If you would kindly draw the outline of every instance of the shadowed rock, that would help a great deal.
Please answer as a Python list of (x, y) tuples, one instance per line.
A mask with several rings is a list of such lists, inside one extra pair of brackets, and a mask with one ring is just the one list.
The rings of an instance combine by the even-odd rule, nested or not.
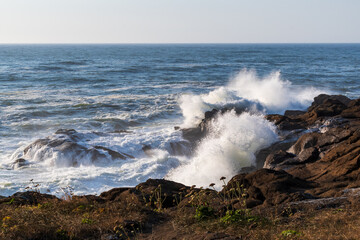
[(313, 186), (308, 182), (299, 178), (294, 177), (284, 171), (277, 171), (266, 169), (261, 169), (249, 174), (240, 174), (232, 178), (224, 188), (222, 192), (229, 191), (234, 188), (247, 188), (246, 192), (248, 196), (247, 200), (252, 206), (261, 204), (268, 205), (275, 205), (288, 202), (314, 198), (314, 197), (304, 192), (306, 189), (310, 189)]
[(3, 204), (21, 204), (19, 205), (28, 204), (35, 205), (52, 200), (57, 200), (61, 201), (59, 199), (52, 195), (47, 194), (43, 194), (35, 191), (28, 191), (26, 192), (18, 192), (9, 197), (4, 198), (0, 199), (0, 205)]

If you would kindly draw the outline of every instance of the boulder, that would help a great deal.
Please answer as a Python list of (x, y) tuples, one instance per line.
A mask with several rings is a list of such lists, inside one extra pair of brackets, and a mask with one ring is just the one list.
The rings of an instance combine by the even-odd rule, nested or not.
[[(271, 115), (267, 115), (266, 118), (267, 120), (272, 122), (277, 126), (279, 130), (285, 130), (290, 131), (288, 130), (306, 129), (306, 123), (300, 118), (294, 118), (277, 114), (269, 114)], [(296, 117), (299, 115), (295, 115)]]
[(16, 169), (24, 167), (30, 164), (29, 163), (29, 162), (22, 158), (20, 158), (16, 159), (11, 165), (11, 168), (14, 169)]
[(291, 165), (293, 161), (290, 160), (292, 160), (297, 156), (295, 155), (287, 152), (283, 150), (279, 150), (279, 151), (269, 154), (267, 157), (263, 167), (267, 169), (274, 169), (287, 168), (283, 166), (290, 165)]
[(162, 208), (167, 208), (172, 207), (177, 205), (181, 199), (180, 195), (184, 197), (186, 190), (190, 188), (182, 184), (175, 182), (162, 179), (148, 179), (147, 181), (138, 185), (134, 188), (116, 188), (103, 193), (99, 196), (102, 198), (109, 201), (120, 201), (136, 203), (140, 205), (150, 204), (153, 208), (154, 207), (158, 208), (160, 203)]
[(55, 165), (70, 166), (77, 166), (80, 164), (92, 163), (109, 159), (109, 155), (112, 160), (120, 159), (123, 160), (134, 157), (125, 153), (115, 151), (102, 146), (89, 147), (82, 145), (81, 141), (84, 137), (73, 129), (59, 129), (55, 134), (42, 139), (39, 139), (28, 145), (23, 151), (23, 155), (12, 164), (15, 167), (25, 165), (32, 161), (42, 162), (48, 159), (53, 159)]
[(304, 191), (312, 187), (311, 183), (308, 182), (299, 178), (294, 177), (284, 171), (278, 171), (267, 169), (261, 169), (249, 174), (240, 174), (233, 177), (224, 188), (221, 192), (225, 194), (235, 188), (240, 188), (247, 193), (247, 201), (253, 205), (259, 204), (266, 206), (271, 205), (271, 206), (289, 202), (315, 198)]
[(3, 204), (17, 204), (21, 205), (28, 204), (35, 205), (53, 200), (57, 200), (59, 201), (61, 200), (52, 195), (47, 194), (43, 194), (39, 192), (35, 191), (27, 191), (25, 192), (18, 192), (9, 197), (4, 198), (0, 199), (0, 205)]

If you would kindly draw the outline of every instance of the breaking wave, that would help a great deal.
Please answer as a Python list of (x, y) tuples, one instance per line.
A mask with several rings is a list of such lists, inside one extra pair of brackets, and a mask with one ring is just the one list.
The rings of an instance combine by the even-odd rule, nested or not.
[(246, 69), (239, 72), (236, 76), (232, 78), (226, 86), (219, 87), (207, 94), (197, 95), (186, 94), (180, 97), (179, 102), (182, 113), (184, 117), (184, 121), (182, 127), (195, 127), (204, 117), (204, 113), (215, 108), (217, 109), (226, 107), (231, 108), (238, 108), (253, 112), (282, 113), (287, 109), (303, 109), (311, 103), (314, 97), (323, 92), (312, 87), (300, 87), (292, 85), (291, 82), (282, 79), (280, 72), (274, 72), (260, 79), (254, 70), (248, 70)]
[(218, 116), (218, 117), (210, 123), (210, 133), (206, 138), (201, 141), (193, 158), (189, 159), (176, 169), (169, 174), (168, 178), (172, 180), (181, 182), (188, 185), (207, 186), (211, 183), (216, 183), (218, 187), (222, 187), (219, 180), (222, 176), (230, 177), (236, 174), (241, 168), (255, 165), (255, 153), (259, 150), (269, 145), (277, 140), (276, 127), (265, 119), (262, 114), (251, 114), (247, 112), (237, 115), (234, 110)]
[(226, 86), (220, 87), (206, 94), (198, 95), (183, 95), (180, 99), (180, 105), (184, 119), (182, 127), (196, 127), (204, 117), (205, 112), (213, 109), (234, 108), (243, 113), (239, 115), (233, 110), (219, 115), (210, 123), (208, 135), (199, 144), (193, 157), (188, 159), (179, 167), (168, 174), (169, 179), (191, 185), (194, 184), (205, 187), (212, 183), (216, 183), (219, 190), (221, 186), (219, 179), (224, 176), (229, 178), (238, 173), (241, 168), (255, 166), (255, 154), (263, 148), (269, 146), (277, 140), (276, 127), (264, 118), (265, 113), (282, 113), (287, 109), (303, 109), (310, 105), (314, 97), (322, 92), (312, 87), (307, 88), (294, 86), (288, 81), (282, 79), (279, 71), (272, 73), (260, 79), (254, 71), (245, 69), (232, 78)]

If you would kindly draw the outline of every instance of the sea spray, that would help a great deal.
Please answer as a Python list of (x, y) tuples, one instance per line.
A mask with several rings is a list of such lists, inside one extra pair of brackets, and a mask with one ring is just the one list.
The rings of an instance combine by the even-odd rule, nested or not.
[(254, 70), (250, 70), (244, 69), (237, 74), (234, 78), (231, 79), (228, 85), (228, 88), (236, 92), (237, 96), (240, 96), (251, 101), (256, 101), (261, 103), (265, 108), (267, 112), (276, 113), (282, 113), (288, 109), (303, 109), (309, 106), (309, 104), (313, 101), (314, 97), (324, 92), (312, 87), (303, 87), (293, 86), (290, 81), (285, 80), (281, 78), (280, 71), (273, 72), (263, 78), (259, 78)]
[(220, 115), (210, 123), (210, 133), (200, 143), (193, 157), (184, 162), (181, 166), (168, 174), (168, 178), (180, 182), (191, 185), (206, 186), (210, 183), (215, 182), (220, 183), (219, 179), (223, 176), (230, 177), (238, 173), (241, 168), (255, 165), (255, 153), (277, 140), (276, 127), (264, 118), (264, 114), (271, 113), (282, 113), (287, 109), (303, 109), (308, 106), (316, 95), (320, 94), (320, 90), (310, 87), (298, 87), (293, 85), (288, 81), (282, 79), (279, 70), (261, 78), (252, 70), (244, 69), (234, 76), (227, 85), (215, 89), (207, 94), (197, 95), (183, 95), (179, 102), (184, 118), (182, 128), (195, 127), (204, 117), (205, 112), (214, 109), (235, 109), (243, 114), (238, 115), (233, 111)]
[(219, 179), (223, 176), (230, 178), (238, 172), (241, 168), (255, 165), (255, 153), (259, 150), (269, 145), (277, 140), (276, 127), (265, 119), (263, 115), (259, 114), (251, 114), (247, 111), (238, 116), (235, 111), (230, 111), (218, 116), (214, 120), (210, 122), (210, 132), (208, 136), (201, 141), (194, 156), (182, 165), (168, 174), (167, 178), (172, 180), (181, 182), (188, 185), (207, 186), (211, 183), (216, 183), (218, 190), (221, 186)]
[(282, 113), (288, 109), (304, 109), (312, 102), (313, 98), (323, 92), (311, 87), (300, 87), (294, 86), (288, 81), (282, 79), (280, 72), (274, 72), (260, 79), (254, 70), (250, 70), (244, 69), (232, 78), (226, 86), (219, 87), (207, 94), (197, 95), (186, 94), (180, 97), (179, 103), (184, 119), (182, 127), (186, 128), (196, 126), (204, 117), (204, 113), (213, 109), (228, 108), (235, 108), (251, 112), (276, 113)]

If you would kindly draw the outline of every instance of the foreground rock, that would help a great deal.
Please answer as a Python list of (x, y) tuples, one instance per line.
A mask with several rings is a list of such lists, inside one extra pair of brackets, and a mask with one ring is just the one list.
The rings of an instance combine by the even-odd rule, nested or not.
[(360, 170), (360, 99), (355, 100), (351, 100), (343, 96), (338, 96), (320, 95), (314, 99), (314, 101), (306, 112), (291, 116), (269, 115), (268, 119), (274, 122), (280, 129), (280, 133), (284, 135), (288, 134), (287, 138), (291, 138), (291, 135), (295, 136), (295, 132), (302, 128), (300, 136), (293, 141), (279, 149), (269, 147), (264, 166), (266, 168), (276, 170), (283, 170), (295, 177), (308, 181), (313, 183), (313, 187), (305, 192), (317, 197), (331, 197), (340, 196), (343, 189), (356, 188), (360, 186), (359, 178)]
[[(360, 99), (352, 100), (342, 95), (328, 95), (322, 94), (316, 97), (307, 111), (289, 110), (283, 115), (275, 114), (265, 116), (277, 126), (281, 140), (266, 148), (261, 150), (257, 154), (257, 171), (246, 174), (239, 174), (232, 179), (223, 191), (239, 186), (246, 188), (248, 197), (247, 202), (248, 207), (277, 205), (290, 202), (322, 198), (341, 197), (344, 190), (360, 188)], [(215, 117), (228, 109), (207, 111), (203, 121), (195, 128), (182, 130), (185, 138), (194, 143), (207, 134), (207, 124)], [(254, 170), (249, 168), (250, 172)]]

